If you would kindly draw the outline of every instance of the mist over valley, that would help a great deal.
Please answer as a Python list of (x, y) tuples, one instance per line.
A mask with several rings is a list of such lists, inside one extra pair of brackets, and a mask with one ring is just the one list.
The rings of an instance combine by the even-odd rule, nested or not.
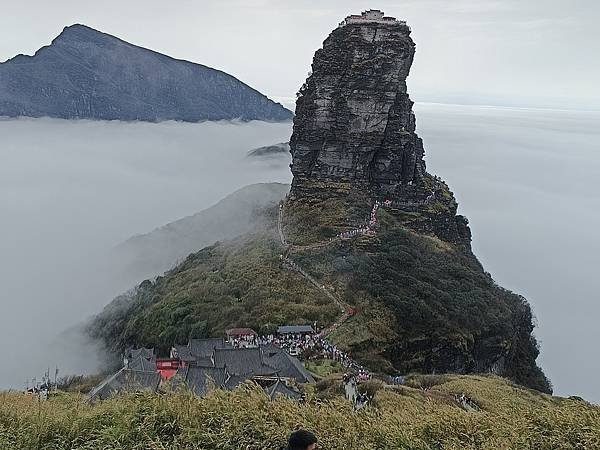
[[(4, 289), (1, 295), (0, 350), (8, 362), (0, 370), (0, 387), (21, 388), (26, 380), (57, 364), (62, 373), (94, 371), (103, 363), (97, 358), (94, 345), (75, 332), (63, 333), (102, 309), (112, 298), (214, 240), (226, 237), (218, 227), (205, 225), (210, 212), (199, 223), (189, 219), (167, 227), (173, 238), (186, 243), (174, 251), (157, 228), (204, 210), (240, 188), (253, 183), (290, 183), (289, 155), (246, 157), (249, 150), (289, 141), (292, 123), (129, 123), (20, 119), (0, 121), (2, 141), (0, 175), (0, 272)], [(417, 104), (418, 131), (426, 143), (428, 171), (443, 176), (457, 197), (461, 213), (470, 218), (475, 253), (499, 283), (529, 298), (540, 324), (536, 332), (542, 343), (541, 363), (559, 394), (583, 394), (591, 400), (600, 401), (594, 377), (600, 366), (593, 357), (598, 337), (595, 324), (594, 260), (600, 249), (594, 230), (600, 227), (598, 196), (593, 192), (600, 173), (598, 113)], [(220, 221), (237, 212), (235, 208), (223, 210), (216, 216)], [(201, 233), (195, 249), (185, 234)], [(127, 247), (127, 255), (114, 256)], [(273, 198), (286, 189), (278, 187)], [(224, 234), (240, 231), (234, 227)]]

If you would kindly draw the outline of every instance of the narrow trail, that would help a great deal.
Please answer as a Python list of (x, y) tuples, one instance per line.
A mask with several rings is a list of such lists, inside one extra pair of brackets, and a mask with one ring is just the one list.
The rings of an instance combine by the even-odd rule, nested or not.
[(278, 215), (278, 232), (281, 243), (285, 249), (281, 257), (283, 265), (289, 269), (297, 272), (301, 275), (311, 284), (322, 292), (335, 303), (342, 313), (335, 322), (327, 328), (321, 331), (320, 336), (324, 337), (330, 334), (347, 321), (354, 313), (353, 309), (329, 289), (325, 285), (321, 284), (310, 275), (297, 263), (288, 255), (293, 252), (321, 248), (326, 247), (334, 243), (347, 238), (351, 238), (360, 235), (375, 235), (374, 229), (377, 223), (377, 211), (382, 205), (389, 206), (388, 202), (382, 202), (376, 201), (372, 209), (370, 219), (367, 225), (350, 231), (340, 233), (334, 238), (327, 240), (304, 246), (298, 246), (290, 245), (287, 241), (283, 229), (283, 201), (280, 205)]
[(330, 299), (331, 299), (340, 310), (342, 314), (338, 318), (333, 324), (319, 333), (320, 337), (325, 337), (335, 330), (351, 317), (353, 310), (328, 288), (321, 284), (310, 275), (299, 265), (288, 256), (293, 247), (297, 251), (301, 249), (316, 248), (331, 244), (332, 241), (320, 242), (318, 246), (314, 245), (299, 247), (295, 247), (288, 244), (283, 231), (283, 204), (281, 202), (278, 217), (278, 231), (281, 243), (284, 246), (285, 250), (281, 257), (284, 266), (291, 270), (295, 271), (305, 278), (308, 282), (318, 289)]
[[(323, 340), (341, 326), (354, 315), (354, 309), (345, 303), (333, 292), (315, 279), (290, 257), (291, 253), (323, 248), (331, 245), (337, 242), (363, 235), (364, 236), (372, 236), (376, 234), (377, 212), (382, 207), (394, 208), (407, 205), (394, 204), (391, 200), (380, 201), (376, 200), (372, 208), (369, 220), (365, 225), (349, 231), (342, 232), (328, 240), (302, 246), (292, 245), (287, 242), (283, 228), (284, 202), (280, 203), (278, 214), (278, 232), (281, 243), (284, 248), (281, 258), (283, 267), (298, 273), (310, 283), (335, 303), (340, 310), (341, 314), (333, 324), (323, 330), (318, 334)], [(358, 404), (358, 392), (355, 384), (351, 386), (344, 384), (346, 398), (353, 403), (356, 411), (367, 405), (366, 401)], [(460, 402), (467, 411), (475, 411), (476, 409), (465, 401)], [(432, 191), (423, 204), (429, 203), (435, 199), (436, 192)], [(369, 375), (369, 371), (353, 362), (355, 366)]]

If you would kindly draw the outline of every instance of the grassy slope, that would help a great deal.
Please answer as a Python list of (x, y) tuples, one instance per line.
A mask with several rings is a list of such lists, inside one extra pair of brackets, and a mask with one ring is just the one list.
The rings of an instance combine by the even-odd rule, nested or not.
[[(110, 304), (91, 326), (91, 333), (106, 340), (113, 349), (121, 349), (129, 345), (143, 345), (155, 347), (164, 352), (174, 343), (185, 343), (189, 337), (221, 336), (226, 328), (238, 326), (249, 326), (263, 333), (273, 332), (278, 325), (287, 323), (296, 324), (317, 322), (330, 324), (338, 316), (338, 309), (330, 300), (295, 273), (280, 268), (280, 255), (282, 250), (273, 228), (262, 233), (249, 235), (229, 242), (215, 244), (189, 256), (183, 263), (154, 282), (146, 281), (124, 302), (126, 306), (118, 308)], [(270, 213), (274, 223), (276, 210), (272, 209)]]
[[(307, 404), (284, 400), (269, 402), (264, 394), (257, 389), (241, 388), (232, 393), (218, 391), (201, 400), (185, 393), (159, 395), (127, 395), (94, 405), (86, 405), (79, 396), (66, 393), (43, 403), (21, 394), (0, 394), (0, 448), (39, 449), (209, 449), (234, 450), (275, 449), (284, 444), (286, 433), (300, 425), (316, 432), (322, 449), (443, 449), (448, 450), (471, 449), (600, 449), (600, 409), (579, 400), (562, 399), (519, 388), (500, 378), (475, 376), (450, 376), (426, 392), (408, 387), (380, 390), (376, 394), (374, 406), (357, 413), (351, 410), (350, 404), (338, 397), (323, 401), (310, 394)], [(453, 395), (466, 392), (482, 409), (478, 412), (466, 412), (453, 401)]]
[[(374, 237), (362, 237), (321, 248), (292, 252), (292, 257), (318, 280), (356, 308), (359, 313), (333, 335), (335, 341), (372, 369), (385, 371), (422, 372), (486, 371), (501, 353), (505, 355), (503, 374), (524, 385), (547, 391), (550, 385), (536, 365), (537, 345), (531, 335), (533, 327), (530, 309), (524, 299), (497, 286), (468, 250), (433, 236), (411, 231), (406, 224), (431, 214), (433, 222), (447, 213), (445, 204), (434, 204), (420, 216), (392, 210), (379, 210), (379, 233)], [(120, 309), (111, 304), (92, 324), (92, 334), (104, 338), (114, 349), (134, 345), (154, 346), (165, 352), (173, 343), (185, 343), (189, 337), (221, 336), (224, 329), (235, 326), (250, 326), (264, 333), (273, 331), (277, 325), (318, 321), (322, 326), (333, 322), (339, 313), (331, 301), (297, 274), (282, 268), (279, 260), (282, 249), (275, 231), (277, 210), (276, 206), (266, 212), (271, 227), (263, 232), (209, 247), (189, 256), (185, 262), (154, 282), (144, 282)], [(360, 193), (356, 197), (341, 184), (334, 188), (323, 184), (321, 188), (333, 196), (325, 202), (306, 197), (286, 205), (286, 233), (290, 241), (302, 244), (320, 241), (341, 230), (353, 228), (367, 217), (370, 210), (369, 199)]]
[[(327, 285), (357, 310), (357, 315), (337, 331), (333, 339), (373, 369), (391, 370), (391, 365), (402, 373), (419, 372), (487, 371), (499, 355), (504, 355), (501, 373), (524, 385), (549, 392), (550, 384), (535, 362), (539, 352), (534, 336), (531, 310), (525, 299), (498, 286), (465, 245), (449, 243), (433, 235), (410, 230), (414, 223), (419, 228), (425, 223), (439, 223), (452, 216), (453, 195), (448, 190), (442, 202), (433, 203), (420, 213), (409, 213), (392, 209), (380, 209), (378, 215), (378, 234), (373, 237), (362, 237), (323, 248), (296, 251), (292, 257), (321, 282)], [(286, 219), (286, 233), (302, 244), (310, 244), (331, 230), (336, 231), (356, 227), (357, 205), (369, 205), (359, 196), (355, 198), (349, 190), (334, 200), (325, 201), (306, 197), (293, 201)], [(339, 207), (345, 203), (352, 204), (353, 208)]]

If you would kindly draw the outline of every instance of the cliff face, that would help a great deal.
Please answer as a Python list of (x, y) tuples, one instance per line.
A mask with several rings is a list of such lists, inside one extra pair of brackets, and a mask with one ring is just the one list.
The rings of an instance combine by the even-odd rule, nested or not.
[(407, 189), (410, 185), (421, 185), (425, 172), (422, 141), (415, 132), (415, 119), (412, 109), (413, 104), (407, 92), (406, 81), (416, 49), (408, 25), (398, 24), (365, 23), (344, 25), (334, 30), (314, 56), (311, 74), (299, 93), (291, 143), (293, 183), (292, 193), (298, 192), (311, 180), (350, 181), (355, 184), (369, 189), (375, 195), (405, 198), (408, 192), (418, 194), (417, 189)]
[[(410, 36), (410, 28), (402, 22), (388, 23), (366, 22), (343, 25), (334, 30), (315, 54), (312, 66), (312, 73), (299, 91), (293, 133), (290, 143), (293, 179), (291, 191), (291, 202), (326, 201), (337, 196), (337, 200), (346, 201), (348, 196), (361, 196), (369, 203), (376, 199), (390, 199), (398, 209), (414, 215), (407, 217), (406, 225), (415, 230), (434, 234), (447, 241), (461, 245), (470, 251), (471, 235), (466, 218), (457, 214), (457, 202), (445, 183), (426, 172), (423, 143), (416, 133), (416, 121), (406, 83), (415, 53), (415, 44)], [(343, 230), (344, 223), (323, 225), (335, 231)], [(353, 218), (346, 218), (350, 226)]]
[(115, 37), (82, 25), (74, 25), (66, 28), (49, 46), (41, 48), (34, 56), (20, 55), (0, 64), (0, 116), (23, 116), (38, 117), (45, 116), (69, 119), (133, 120), (152, 121), (174, 120), (191, 121), (231, 119), (252, 120), (289, 120), (293, 117), (290, 111), (228, 74), (205, 66), (172, 58), (125, 42)]
[[(457, 203), (446, 183), (426, 171), (423, 143), (416, 133), (416, 121), (405, 83), (416, 51), (409, 29), (403, 22), (384, 23), (359, 19), (334, 30), (315, 54), (310, 76), (299, 91), (293, 133), (290, 143), (293, 179), (291, 192), (285, 206), (284, 228), (289, 242), (307, 251), (295, 251), (295, 257), (342, 293), (346, 302), (356, 308), (358, 314), (338, 332), (339, 342), (346, 342), (354, 354), (368, 359), (378, 352), (400, 372), (494, 372), (540, 390), (550, 390), (549, 383), (535, 362), (539, 352), (533, 334), (532, 313), (525, 299), (498, 286), (485, 271), (471, 250), (471, 232), (466, 218), (457, 214)], [(371, 236), (341, 242), (337, 249), (331, 245), (324, 250), (319, 242), (334, 241), (338, 233), (360, 228), (375, 201), (385, 201), (386, 207), (380, 209), (376, 229)]]

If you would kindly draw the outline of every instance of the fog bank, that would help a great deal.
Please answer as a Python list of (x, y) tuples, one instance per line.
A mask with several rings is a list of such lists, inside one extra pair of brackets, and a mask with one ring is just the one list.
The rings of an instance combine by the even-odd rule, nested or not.
[(0, 370), (0, 388), (22, 387), (27, 377), (40, 376), (46, 367), (59, 366), (60, 373), (96, 370), (96, 356), (86, 341), (77, 342), (77, 333), (73, 330), (58, 338), (60, 333), (98, 311), (116, 295), (130, 288), (136, 280), (123, 277), (118, 268), (105, 257), (114, 246), (135, 234), (146, 231), (206, 208), (241, 186), (265, 180), (290, 183), (289, 171), (258, 165), (245, 157), (249, 149), (289, 139), (291, 124), (240, 123), (162, 124), (21, 119), (17, 120), (0, 120), (0, 284), (0, 352), (5, 360)]
[(527, 297), (540, 324), (535, 333), (541, 342), (542, 353), (538, 360), (553, 384), (558, 395), (578, 395), (600, 403), (600, 388), (596, 382), (600, 367), (596, 345), (600, 338), (600, 331), (596, 323), (600, 310), (595, 280), (600, 252), (600, 197), (596, 186), (600, 177), (600, 113), (419, 104), (416, 108), (418, 131), (424, 140), (429, 171), (438, 174), (447, 181), (460, 203), (460, 212), (470, 219), (474, 250), (486, 269), (499, 284)]
[[(42, 120), (0, 121), (0, 214), (0, 281), (4, 289), (0, 294), (0, 351), (6, 362), (0, 369), (0, 387), (21, 386), (26, 376), (35, 376), (58, 360), (60, 367), (74, 370), (93, 369), (94, 354), (85, 349), (63, 351), (67, 344), (53, 344), (52, 337), (95, 312), (134, 283), (119, 273), (119, 267), (104, 260), (105, 253), (134, 234), (144, 233), (208, 207), (236, 189), (253, 182), (290, 182), (288, 157), (246, 158), (247, 150), (289, 140), (291, 124), (164, 123), (160, 124), (136, 124)], [(416, 104), (417, 130), (424, 140), (428, 170), (448, 181), (460, 204), (460, 211), (470, 219), (475, 253), (499, 284), (527, 297), (540, 324), (535, 333), (542, 343), (541, 364), (559, 394), (578, 395), (600, 403), (600, 391), (595, 378), (600, 369), (596, 347), (600, 334), (595, 322), (599, 312), (595, 282), (600, 244), (596, 230), (600, 229), (600, 197), (595, 189), (600, 176), (600, 113)]]

